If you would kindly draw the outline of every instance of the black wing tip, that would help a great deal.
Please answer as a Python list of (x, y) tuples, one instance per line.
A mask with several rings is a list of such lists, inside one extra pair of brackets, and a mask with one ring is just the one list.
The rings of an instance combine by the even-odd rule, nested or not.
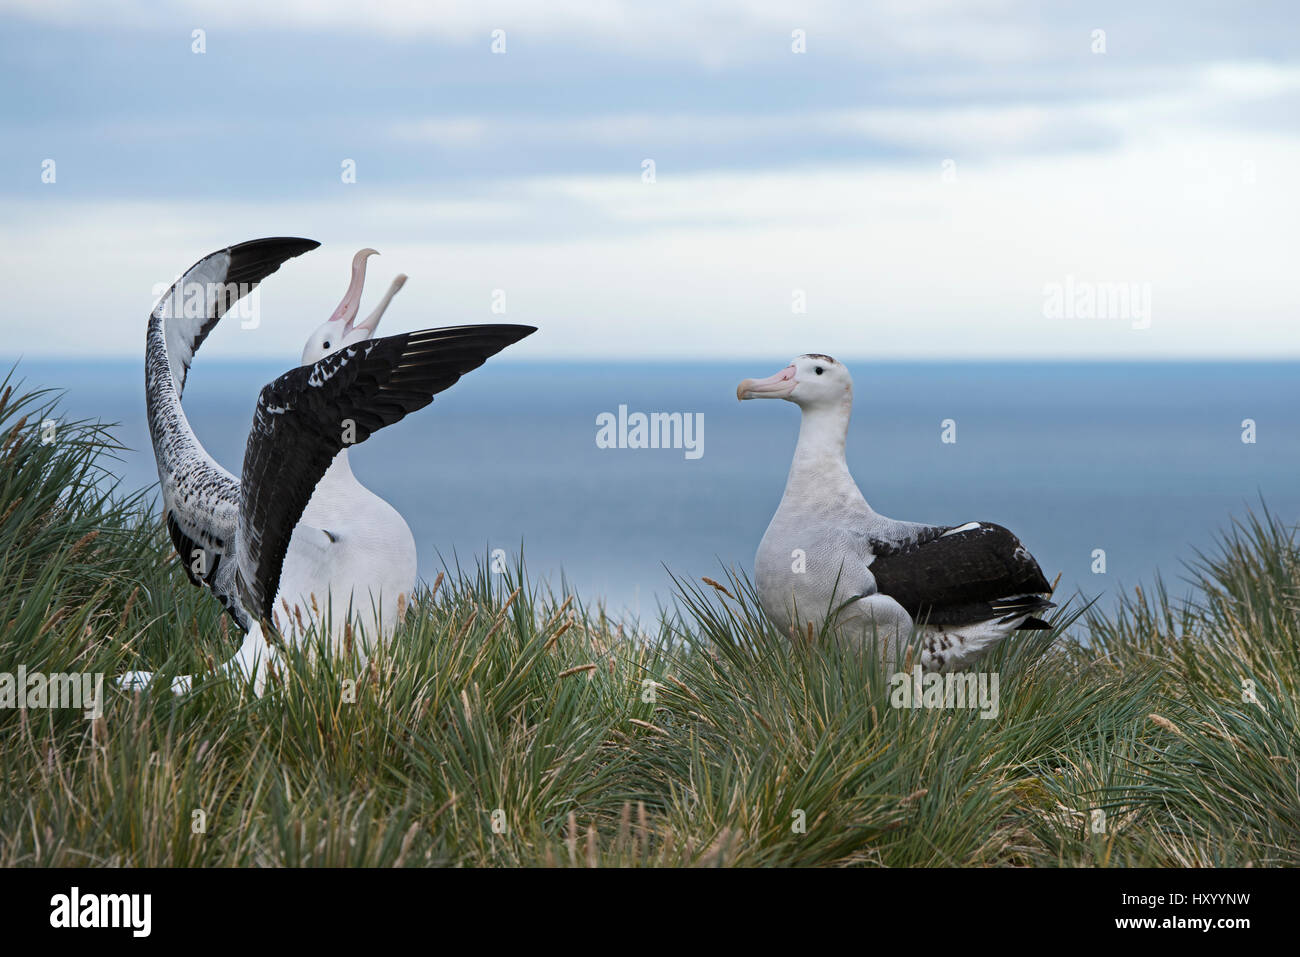
[(430, 335), (449, 336), (456, 334), (467, 335), (475, 334), (500, 338), (509, 338), (513, 341), (518, 341), (537, 331), (538, 327), (529, 325), (491, 323), (487, 324), (469, 324), (429, 328), (415, 331), (408, 334), (413, 337)]
[(989, 603), (989, 607), (1004, 621), (1010, 620), (1019, 615), (1034, 613), (1057, 607), (1055, 603), (1044, 597), (1030, 594), (1016, 598), (993, 601)]
[(1053, 626), (1049, 623), (1037, 617), (1030, 616), (1023, 621), (1017, 630), (1032, 630), (1037, 631), (1046, 630), (1051, 631)]
[(501, 337), (505, 340), (504, 345), (500, 348), (504, 348), (517, 343), (532, 334), (538, 331), (537, 327), (522, 325), (504, 325), (499, 327), (501, 331)]
[(319, 247), (320, 243), (314, 240), (295, 237), (274, 237), (246, 241), (229, 247), (225, 251), (230, 257), (229, 275), (247, 276), (253, 281), (257, 281), (274, 272), (286, 261)]
[(229, 257), (225, 280), (231, 283), (246, 283), (254, 286), (279, 269), (284, 262), (318, 247), (320, 243), (314, 240), (294, 237), (275, 237), (247, 241), (231, 246), (223, 250)]
[(298, 237), (268, 237), (243, 242), (227, 247), (231, 255), (241, 253), (282, 254), (282, 260), (316, 249), (321, 245), (319, 241)]
[(514, 325), (509, 322), (487, 322), (481, 325), (444, 325), (434, 329), (421, 329), (407, 335), (413, 339), (418, 339), (430, 335), (440, 338), (453, 338), (460, 334), (468, 338), (476, 335), (502, 343), (499, 348), (511, 346), (537, 332), (537, 325)]
[(405, 352), (426, 351), (433, 348), (449, 355), (456, 352), (474, 356), (477, 360), (473, 368), (537, 331), (537, 327), (511, 324), (483, 324), (430, 328), (369, 341), (396, 344)]
[[(199, 259), (185, 272), (186, 276), (216, 257), (223, 255), (229, 257), (224, 281), (228, 283), (246, 283), (254, 287), (288, 260), (319, 247), (318, 241), (297, 237), (271, 237), (246, 241), (219, 249)], [(246, 294), (241, 292), (219, 305), (215, 318), (219, 319), (235, 300)], [(174, 295), (181, 280), (177, 280), (159, 303)], [(191, 347), (196, 350), (210, 330), (204, 330)]]

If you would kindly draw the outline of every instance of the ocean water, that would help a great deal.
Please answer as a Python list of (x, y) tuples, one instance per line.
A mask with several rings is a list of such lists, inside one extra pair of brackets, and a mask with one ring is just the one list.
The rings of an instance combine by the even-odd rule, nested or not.
[[(1151, 581), (1158, 568), (1177, 593), (1187, 592), (1181, 564), (1261, 500), (1286, 521), (1300, 520), (1300, 363), (882, 363), (851, 360), (856, 400), (847, 453), (855, 479), (876, 511), (897, 518), (944, 524), (987, 519), (1010, 527), (1036, 556), (1050, 580), (1062, 575), (1061, 592), (1113, 601), (1118, 590)], [(673, 592), (667, 569), (685, 577), (717, 576), (722, 564), (750, 572), (755, 550), (781, 495), (799, 424), (798, 408), (780, 401), (737, 402), (733, 391), (740, 378), (770, 374), (785, 363), (778, 356), (769, 362), (525, 363), (494, 359), (436, 399), (433, 405), (373, 437), (351, 453), (355, 474), (404, 513), (416, 536), (422, 576), (431, 581), (445, 561), (471, 565), (497, 547), (514, 556), (522, 546), (531, 577), (574, 587), (589, 604), (602, 598), (612, 613), (649, 620)], [(145, 422), (142, 361), (61, 361), (22, 360), (18, 372), (31, 383), (66, 389), (65, 417), (120, 422), (119, 439), (132, 448), (119, 467), (125, 489), (153, 485), (156, 475)], [(211, 360), (195, 363), (185, 405), (198, 435), (211, 453), (237, 476), (257, 391), (286, 366)], [(702, 455), (689, 459), (684, 449), (603, 449), (596, 444), (598, 414), (632, 411), (703, 414)], [(940, 441), (945, 419), (956, 421), (956, 443)], [(1255, 420), (1256, 442), (1242, 442), (1245, 419)], [(1095, 549), (1105, 550), (1106, 572), (1093, 573)]]

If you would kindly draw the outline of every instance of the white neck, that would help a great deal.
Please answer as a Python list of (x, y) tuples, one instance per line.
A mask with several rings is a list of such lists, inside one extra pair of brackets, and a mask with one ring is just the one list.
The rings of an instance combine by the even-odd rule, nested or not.
[(356, 480), (350, 467), (348, 449), (342, 449), (335, 457), (318, 483), (300, 521), (323, 528), (331, 528), (341, 523), (351, 523), (357, 520), (364, 510), (377, 497)]
[(326, 469), (320, 481), (316, 482), (316, 498), (325, 501), (349, 502), (355, 499), (357, 490), (365, 487), (352, 474), (352, 465), (347, 459), (347, 449), (341, 449)]
[(348, 455), (348, 448), (339, 451), (318, 483), (318, 488), (322, 485), (358, 484), (351, 470)]
[(847, 466), (845, 451), (853, 397), (849, 392), (839, 404), (803, 408), (799, 435), (784, 494), (788, 499), (811, 500), (836, 498), (860, 505), (870, 511)]

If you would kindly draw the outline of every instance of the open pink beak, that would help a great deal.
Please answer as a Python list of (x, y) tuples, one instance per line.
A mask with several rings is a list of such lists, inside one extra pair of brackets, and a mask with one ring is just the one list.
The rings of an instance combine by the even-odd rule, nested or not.
[(362, 322), (350, 327), (355, 329), (364, 330), (373, 335), (382, 316), (395, 295), (403, 286), (407, 279), (406, 274), (399, 274), (393, 281), (382, 299), (373, 312)]
[(367, 259), (371, 256), (379, 254), (375, 249), (367, 248), (357, 252), (353, 258), (350, 283), (342, 300), (327, 322), (344, 322), (343, 333), (345, 335), (356, 330), (361, 330), (373, 335), (382, 316), (396, 294), (403, 286), (407, 278), (403, 273), (395, 279), (374, 311), (362, 322), (356, 323), (366, 273)]
[(792, 364), (776, 374), (762, 379), (745, 379), (737, 386), (737, 400), (744, 400), (754, 398), (785, 398), (791, 394), (798, 383), (796, 377), (796, 367)]
[(366, 271), (366, 260), (370, 256), (379, 254), (374, 249), (366, 248), (357, 252), (353, 258), (350, 282), (344, 297), (327, 322), (332, 322), (345, 321), (345, 331), (351, 329), (358, 312)]

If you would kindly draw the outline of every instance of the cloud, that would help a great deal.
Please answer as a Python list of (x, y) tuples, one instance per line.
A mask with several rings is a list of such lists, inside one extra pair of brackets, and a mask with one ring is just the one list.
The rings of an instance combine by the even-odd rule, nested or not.
[[(1275, 101), (1300, 90), (1300, 67), (1247, 62), (1213, 63), (1193, 70), (1175, 89), (1133, 94), (1131, 85), (1109, 96), (1093, 95), (1046, 102), (1023, 98), (991, 103), (907, 105), (750, 113), (640, 112), (555, 116), (527, 114), (463, 115), (405, 119), (391, 123), (387, 133), (396, 144), (430, 144), (449, 151), (506, 150), (518, 145), (565, 145), (573, 150), (617, 146), (640, 148), (732, 146), (737, 149), (804, 140), (812, 153), (828, 140), (857, 141), (884, 150), (968, 158), (1036, 152), (1059, 153), (1149, 139), (1152, 133), (1227, 124), (1247, 105)], [(1278, 127), (1292, 130), (1289, 111), (1278, 110)]]
[[(10, 204), (0, 219), (0, 252), (8, 266), (6, 341), (29, 353), (136, 354), (154, 286), (221, 244), (263, 235), (300, 234), (323, 240), (327, 246), (282, 269), (262, 289), (263, 326), (252, 332), (222, 326), (207, 348), (212, 355), (292, 357), (341, 296), (352, 251), (366, 244), (380, 249), (369, 296), (378, 296), (390, 272), (412, 276), (386, 322), (392, 330), (502, 319), (490, 309), (494, 289), (505, 290), (508, 319), (542, 327), (518, 358), (784, 356), (810, 350), (883, 357), (1298, 356), (1290, 226), (1300, 215), (1300, 189), (1292, 178), (1300, 156), (1296, 138), (1188, 136), (1095, 154), (1031, 155), (992, 164), (957, 164), (954, 182), (945, 182), (938, 164), (822, 164), (786, 170), (664, 175), (650, 185), (635, 175), (525, 178), (499, 181), (444, 201), (395, 196), (356, 199), (342, 186), (331, 200), (280, 203), (56, 202)], [(1083, 282), (1143, 283), (1153, 291), (1152, 328), (1139, 332), (1125, 321), (1046, 319), (1043, 287), (1071, 278)], [(807, 314), (790, 310), (796, 288), (807, 295)]]
[[(215, 247), (260, 235), (309, 234), (327, 246), (278, 273), (262, 292), (266, 323), (256, 331), (219, 328), (209, 354), (292, 357), (342, 293), (351, 251), (369, 244), (384, 251), (375, 273), (404, 271), (413, 277), (388, 320), (394, 328), (500, 319), (489, 308), (495, 288), (506, 291), (510, 319), (541, 325), (520, 356), (783, 356), (809, 350), (881, 356), (1138, 356), (1297, 355), (1291, 227), (1300, 209), (1291, 174), (1300, 158), (1294, 122), (1300, 75), (1279, 29), (1251, 29), (1212, 9), (1100, 3), (1082, 11), (1053, 6), (1031, 14), (1022, 2), (756, 3), (504, 3), (439, 5), (341, 3), (128, 5), (109, 23), (97, 4), (10, 2), (0, 7), (19, 28), (0, 39), (0, 78), (16, 91), (1, 107), (15, 149), (0, 157), (0, 253), (7, 263), (6, 352), (136, 355), (152, 288)], [(1067, 280), (1150, 284), (1153, 328), (1140, 333), (1122, 322), (1046, 320), (1043, 288)], [(81, 73), (35, 56), (33, 40), (67, 42)], [(196, 24), (210, 30), (210, 54), (193, 57), (186, 38)], [(488, 54), (488, 32), (508, 31), (508, 60)], [(1108, 31), (1108, 54), (1091, 55), (1087, 38), (1100, 23)], [(58, 185), (39, 183), (41, 158), (58, 157)], [(808, 30), (809, 54), (790, 54), (789, 31)], [(342, 158), (357, 159), (357, 184), (339, 181)], [(794, 289), (806, 292), (808, 314), (790, 312)], [(642, 159), (656, 160), (656, 183), (642, 182)], [(1279, 27), (1295, 19), (1285, 7), (1268, 8)]]
[[(168, 19), (210, 29), (319, 31), (396, 38), (424, 37), (461, 45), (477, 43), (487, 49), (492, 30), (503, 29), (520, 50), (540, 42), (606, 43), (658, 59), (692, 59), (717, 67), (730, 63), (790, 55), (791, 34), (796, 28), (806, 31), (810, 48), (840, 55), (865, 55), (895, 61), (917, 56), (955, 56), (977, 62), (1021, 58), (1043, 45), (1031, 17), (1014, 18), (1016, 9), (1025, 5), (996, 0), (945, 2), (938, 0), (891, 0), (869, 4), (840, 0), (794, 3), (765, 0), (715, 0), (708, 4), (677, 0), (642, 3), (631, 0), (492, 0), (488, 2), (423, 4), (400, 0), (296, 0), (268, 5), (260, 0), (184, 0), (171, 5)], [(5, 0), (0, 11), (63, 27), (102, 23), (103, 6), (90, 0)], [(114, 5), (113, 27), (156, 31), (161, 20), (156, 4), (136, 0)]]

